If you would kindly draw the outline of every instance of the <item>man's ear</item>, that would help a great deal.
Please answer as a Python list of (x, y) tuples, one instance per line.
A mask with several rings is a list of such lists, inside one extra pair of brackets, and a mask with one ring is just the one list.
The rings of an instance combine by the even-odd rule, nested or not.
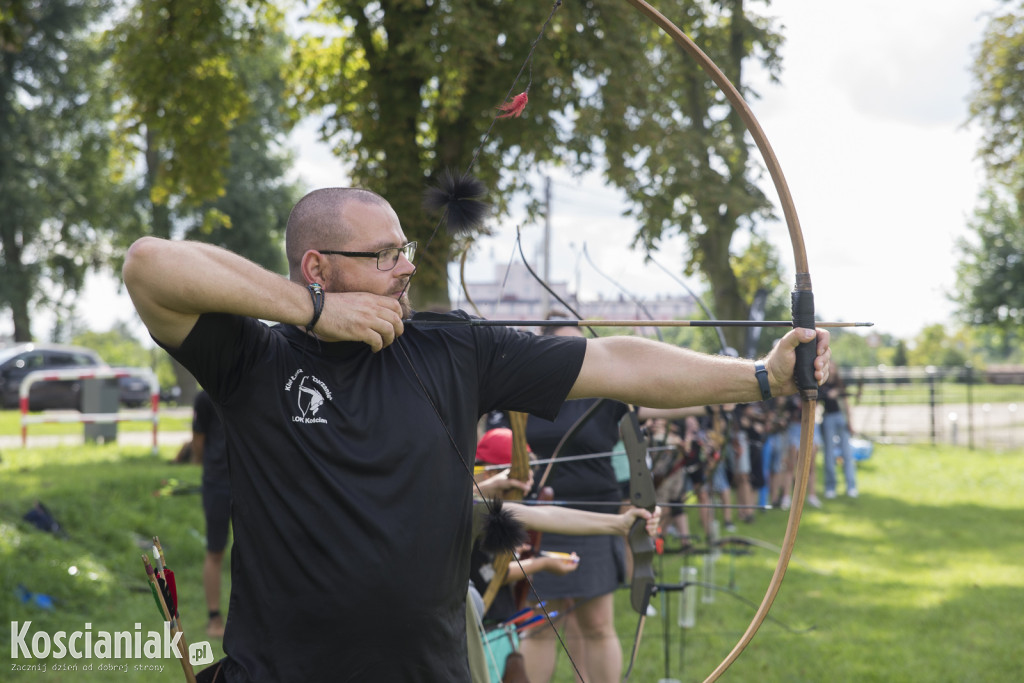
[(307, 250), (303, 255), (301, 261), (301, 273), (308, 284), (316, 283), (323, 284), (326, 282), (326, 274), (324, 271), (324, 256), (315, 250)]

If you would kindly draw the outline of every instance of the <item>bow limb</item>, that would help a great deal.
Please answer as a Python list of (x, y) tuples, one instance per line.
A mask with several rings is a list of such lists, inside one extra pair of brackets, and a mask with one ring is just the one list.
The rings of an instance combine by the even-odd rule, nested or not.
[[(528, 272), (546, 291), (579, 321), (584, 320), (584, 317), (571, 305), (567, 302), (544, 281), (534, 270), (525, 256), (522, 245), (520, 232), (517, 227), (516, 245), (522, 261)], [(586, 327), (595, 338), (599, 335), (591, 328)]]
[[(525, 432), (527, 417), (526, 413), (509, 411), (508, 416), (512, 433), (512, 457), (509, 470), (509, 477), (524, 482), (528, 481), (530, 468), (528, 447), (526, 443)], [(510, 563), (514, 561), (515, 556), (512, 551), (497, 553), (492, 565), (494, 574), (482, 596), (485, 614), (493, 603), (499, 591), (504, 584), (507, 577)], [(518, 489), (511, 489), (503, 496), (507, 500), (523, 500), (523, 493)]]
[[(639, 298), (599, 268), (589, 255), (586, 244), (584, 242), (582, 250), (584, 257), (590, 266), (600, 275), (618, 289), (637, 306), (638, 310), (642, 312), (649, 320), (654, 321), (655, 319), (641, 299)], [(663, 336), (659, 327), (654, 327), (655, 332), (659, 341), (664, 341)]]
[[(512, 434), (512, 456), (510, 466), (509, 477), (525, 483), (529, 481), (530, 469), (529, 451), (526, 436), (526, 427), (528, 415), (522, 412), (508, 411), (508, 417)], [(511, 489), (505, 499), (514, 500), (522, 500), (523, 494), (519, 489)]]
[[(630, 660), (623, 679), (628, 681), (637, 657), (649, 604), (655, 589), (655, 578), (653, 568), (653, 558), (655, 554), (655, 543), (646, 531), (646, 521), (638, 518), (633, 523), (628, 536), (628, 540), (633, 560), (633, 569), (630, 592), (631, 607), (639, 614), (638, 626), (631, 651)], [(632, 409), (620, 420), (620, 432), (629, 462), (630, 478), (630, 503), (654, 513), (656, 505), (656, 494), (652, 474), (647, 462), (647, 442), (640, 428), (636, 410)]]
[[(803, 236), (792, 197), (780, 165), (768, 140), (755, 116), (736, 88), (710, 58), (681, 30), (644, 0), (626, 0), (635, 8), (657, 25), (698, 64), (723, 92), (739, 115), (758, 148), (778, 194), (789, 232), (796, 268), (796, 281), (792, 297), (794, 326), (814, 329), (814, 309), (812, 288)], [(756, 633), (766, 617), (783, 581), (796, 540), (810, 471), (817, 389), (813, 373), (815, 346), (814, 340), (801, 344), (798, 349), (794, 373), (804, 401), (801, 424), (801, 440), (797, 480), (781, 553), (768, 588), (757, 612), (737, 644), (708, 677), (704, 683), (713, 683), (736, 660)]]
[(466, 281), (466, 267), (469, 251), (471, 245), (467, 244), (460, 257), (460, 267), (459, 271), (460, 277), (460, 283), (464, 296), (476, 315), (481, 318), (485, 318), (471, 297)]
[[(717, 322), (717, 318), (712, 313), (705, 303), (685, 282), (656, 260), (648, 253), (646, 256), (646, 260), (651, 262), (664, 272), (682, 287), (698, 304), (710, 321)], [(715, 325), (714, 328), (717, 334), (719, 345), (723, 355), (730, 355), (728, 345), (721, 325)]]

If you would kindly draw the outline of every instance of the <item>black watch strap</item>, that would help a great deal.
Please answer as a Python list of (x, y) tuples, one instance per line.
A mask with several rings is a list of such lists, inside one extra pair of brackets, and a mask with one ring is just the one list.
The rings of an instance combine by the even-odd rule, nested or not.
[(759, 361), (755, 361), (755, 376), (757, 379), (761, 394), (762, 400), (768, 400), (772, 398), (771, 388), (769, 383), (767, 371), (763, 362)]
[(311, 283), (307, 288), (311, 296), (313, 307), (313, 314), (311, 320), (305, 327), (306, 331), (311, 333), (319, 320), (323, 311), (324, 301), (324, 291), (322, 286), (318, 283)]

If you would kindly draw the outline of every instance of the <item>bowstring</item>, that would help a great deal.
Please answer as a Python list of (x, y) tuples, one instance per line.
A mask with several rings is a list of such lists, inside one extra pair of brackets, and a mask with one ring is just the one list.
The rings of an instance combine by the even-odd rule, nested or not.
[[(532, 64), (534, 52), (542, 39), (557, 10), (561, 7), (562, 0), (555, 0), (549, 14), (531, 45), (528, 53), (516, 76), (506, 94), (504, 102), (509, 100), (525, 70), (529, 69), (527, 84), (523, 92), (528, 93), (532, 83)], [(480, 142), (474, 152), (466, 168), (465, 173), (470, 173), (485, 145), (497, 121), (502, 116), (496, 114), (492, 119)]]
[[(533, 57), (536, 50), (555, 14), (562, 4), (562, 0), (555, 0), (549, 14), (535, 38), (531, 43), (528, 53), (507, 92), (504, 98), (503, 103), (509, 100), (524, 72), (528, 70), (527, 85), (523, 92), (528, 92), (532, 84), (532, 67)], [(483, 150), (501, 114), (495, 114), (472, 155), (464, 171), (464, 175), (470, 174)], [(448, 212), (447, 209), (442, 213), (422, 250), (428, 249), (434, 238), (445, 221)]]
[[(532, 67), (533, 57), (536, 50), (555, 14), (562, 4), (562, 0), (555, 0), (550, 12), (530, 46), (528, 53), (507, 92), (502, 102), (508, 102), (517, 85), (525, 70), (528, 74), (527, 83), (524, 92), (528, 92), (532, 84)], [(495, 114), (472, 155), (464, 171), (464, 175), (470, 174), (501, 115)], [(440, 229), (445, 223), (448, 215), (447, 206), (436, 222), (422, 249), (423, 253), (426, 253)], [(403, 294), (408, 290), (414, 272), (406, 283)]]
[[(640, 312), (641, 312), (652, 322), (656, 320), (642, 300), (623, 286), (609, 275), (600, 269), (591, 258), (588, 252), (585, 241), (582, 246), (582, 254), (585, 260), (597, 274), (609, 282), (632, 301)], [(658, 341), (665, 342), (659, 327), (655, 326), (654, 328)]]

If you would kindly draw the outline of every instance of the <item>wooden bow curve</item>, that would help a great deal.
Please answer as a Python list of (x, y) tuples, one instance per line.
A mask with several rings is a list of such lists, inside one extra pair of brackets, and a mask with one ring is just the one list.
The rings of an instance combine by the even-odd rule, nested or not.
[[(507, 413), (512, 433), (512, 453), (508, 477), (524, 482), (528, 482), (530, 471), (529, 452), (525, 435), (526, 425), (528, 414), (520, 412), (511, 411)], [(514, 551), (504, 551), (497, 554), (492, 565), (494, 572), (493, 576), (482, 596), (485, 614), (493, 603), (499, 591), (504, 584), (508, 574), (509, 565), (515, 558)], [(523, 492), (518, 489), (509, 489), (503, 499), (519, 501), (523, 499)]]
[[(711, 59), (679, 28), (644, 0), (626, 0), (634, 7), (658, 26), (697, 63), (718, 86), (736, 110), (761, 153), (779, 197), (792, 244), (796, 269), (796, 280), (792, 298), (793, 327), (815, 328), (813, 295), (803, 236), (792, 197), (780, 165), (768, 140), (755, 116), (737, 89)], [(810, 473), (817, 389), (813, 373), (813, 363), (816, 352), (816, 341), (802, 343), (797, 350), (795, 373), (797, 385), (805, 402), (802, 412), (798, 475), (792, 496), (792, 503), (779, 559), (762, 601), (750, 624), (735, 646), (706, 679), (705, 683), (716, 681), (739, 656), (749, 643), (767, 616), (782, 583), (795, 545)]]

